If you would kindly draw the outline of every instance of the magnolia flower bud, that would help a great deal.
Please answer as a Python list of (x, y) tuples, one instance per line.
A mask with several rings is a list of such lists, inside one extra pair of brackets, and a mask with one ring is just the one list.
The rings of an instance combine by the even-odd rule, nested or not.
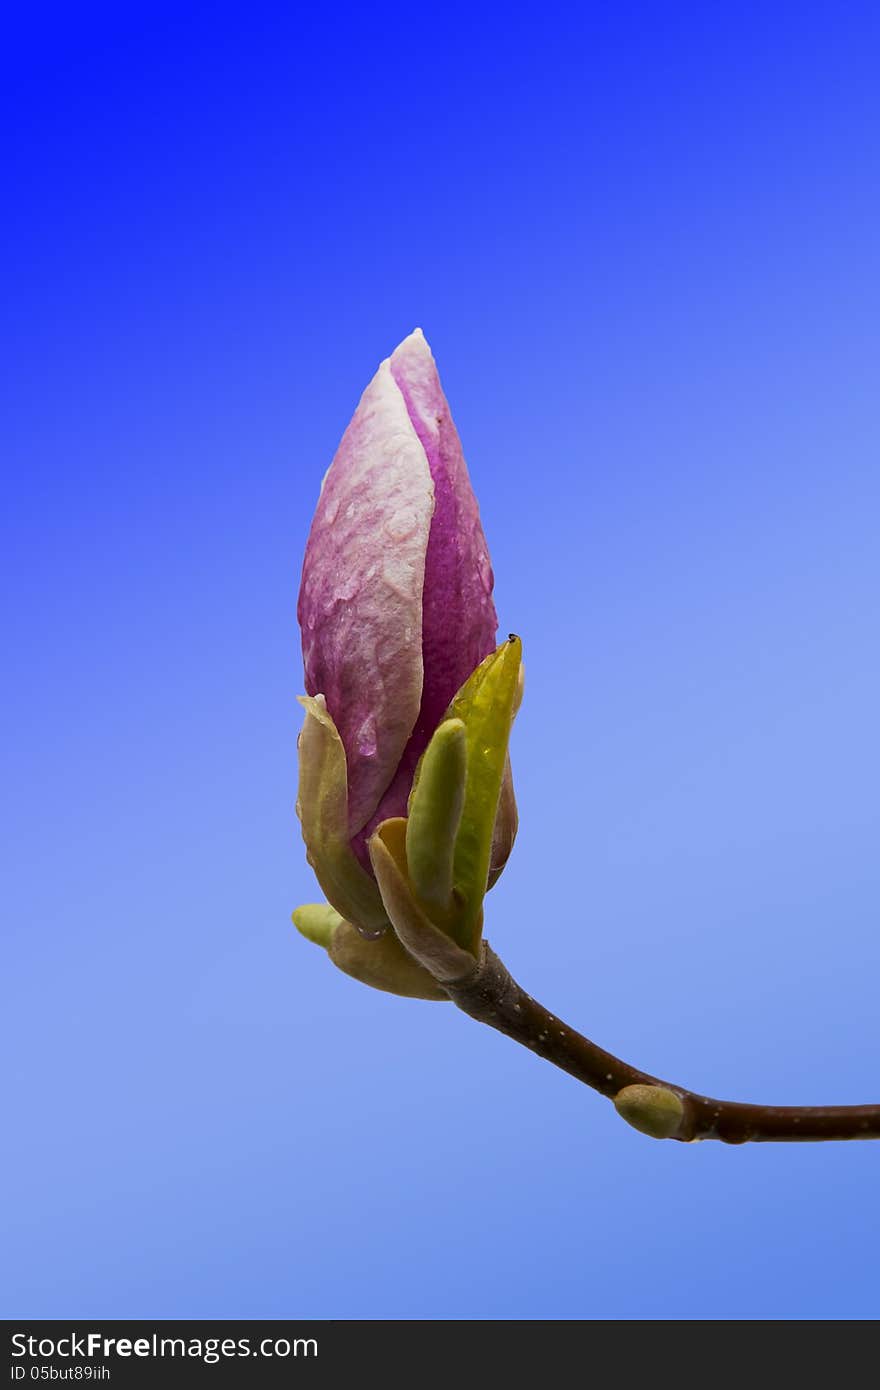
[[(411, 815), (404, 839), (412, 891), (432, 920), (469, 952), (478, 943), (482, 896), (498, 877), (513, 843), (517, 821), (506, 743), (520, 686), (519, 650), (497, 663), (492, 567), (461, 448), (428, 344), (417, 329), (383, 362), (364, 393), (323, 483), (306, 550), (298, 605), (306, 678), (306, 719), (299, 742), (300, 784), (297, 807), (310, 864), (333, 910), (364, 936), (377, 938), (388, 932), (382, 953), (403, 950), (388, 928), (391, 915), (371, 844), (382, 824)], [(478, 680), (457, 715), (456, 703), (481, 671)], [(417, 769), (424, 787), (414, 805)], [(406, 968), (420, 968), (403, 952)], [(487, 739), (497, 743), (489, 757)]]

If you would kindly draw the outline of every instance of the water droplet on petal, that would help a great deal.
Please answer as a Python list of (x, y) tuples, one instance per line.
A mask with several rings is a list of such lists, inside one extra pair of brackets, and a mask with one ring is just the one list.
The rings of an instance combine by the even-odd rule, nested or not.
[(364, 757), (371, 757), (375, 755), (377, 748), (376, 728), (374, 719), (370, 716), (361, 726), (357, 733), (356, 742), (358, 753)]
[(485, 590), (488, 594), (492, 591), (494, 580), (493, 572), (487, 551), (481, 548), (477, 558), (477, 563), (479, 576)]

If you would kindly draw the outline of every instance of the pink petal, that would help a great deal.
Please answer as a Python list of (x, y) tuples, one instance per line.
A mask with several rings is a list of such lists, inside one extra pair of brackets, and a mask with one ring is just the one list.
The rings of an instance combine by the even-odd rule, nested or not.
[(395, 774), (419, 716), (423, 690), (422, 636), (424, 579), (435, 493), (428, 462), (387, 359), (369, 384), (344, 435), (323, 486), (307, 544), (298, 609), (302, 631), (306, 688), (310, 695), (322, 693), (342, 739), (348, 763), (350, 832), (354, 835), (370, 819)]
[(434, 486), (435, 504), (426, 556), (422, 625), (423, 685), (418, 716), (395, 778), (355, 845), (363, 861), (362, 842), (384, 818), (403, 815), (417, 762), (455, 693), (496, 644), (497, 618), (492, 596), (493, 574), (479, 513), (457, 433), (431, 351), (419, 328), (400, 344), (390, 359), (391, 372), (404, 398), (410, 419), (426, 453)]
[(456, 427), (443, 392), (433, 355), (419, 328), (391, 354), (391, 372), (404, 397), (411, 421), (426, 452), (434, 486), (435, 503), (426, 558), (423, 610), (423, 640), (424, 686), (416, 733), (422, 732), (426, 745), (451, 699), (482, 659), (494, 649), (498, 622), (492, 596), (494, 579), (487, 546)]

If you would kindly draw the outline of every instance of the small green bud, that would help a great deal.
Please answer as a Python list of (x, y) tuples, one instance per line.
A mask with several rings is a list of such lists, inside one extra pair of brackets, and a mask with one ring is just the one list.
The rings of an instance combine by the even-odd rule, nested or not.
[(614, 1098), (614, 1104), (621, 1117), (634, 1128), (645, 1134), (658, 1139), (670, 1138), (678, 1131), (684, 1112), (683, 1102), (677, 1094), (665, 1087), (645, 1084), (633, 1084), (622, 1089)]

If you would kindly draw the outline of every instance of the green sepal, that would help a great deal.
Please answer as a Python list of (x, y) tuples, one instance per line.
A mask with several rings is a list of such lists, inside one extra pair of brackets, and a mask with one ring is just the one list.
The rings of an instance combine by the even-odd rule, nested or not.
[(294, 924), (303, 936), (325, 949), (331, 961), (344, 973), (368, 986), (404, 997), (436, 1001), (449, 999), (430, 974), (405, 949), (393, 931), (373, 940), (365, 939), (350, 922), (346, 921), (328, 904), (304, 904), (295, 910), (292, 916)]
[(409, 877), (416, 897), (432, 915), (441, 921), (449, 917), (453, 909), (453, 871), (456, 840), (464, 805), (467, 763), (467, 737), (464, 723), (459, 719), (449, 719), (440, 724), (433, 735), (422, 759), (418, 784), (410, 798), (406, 826), (406, 855)]
[(328, 950), (335, 931), (344, 919), (328, 902), (318, 904), (305, 904), (295, 909), (292, 915), (293, 922), (300, 934), (315, 944)]
[[(477, 956), (482, 923), (482, 905), (488, 882), (492, 846), (512, 720), (521, 692), (520, 676), (522, 649), (520, 638), (512, 636), (481, 663), (458, 692), (446, 712), (446, 720), (461, 720), (465, 730), (466, 770), (464, 798), (453, 857), (453, 887), (455, 908), (445, 928), (458, 944)], [(426, 757), (417, 768), (409, 808), (417, 803)]]
[(307, 713), (299, 739), (299, 787), (296, 809), (300, 819), (308, 860), (326, 897), (343, 918), (370, 933), (379, 934), (390, 928), (376, 883), (355, 857), (349, 841), (347, 763), (344, 746), (322, 695), (297, 697)]
[(414, 894), (409, 875), (406, 851), (407, 820), (401, 817), (388, 819), (381, 823), (368, 842), (371, 861), (394, 931), (408, 953), (439, 983), (461, 980), (475, 970), (474, 958), (457, 944), (445, 924), (441, 927), (435, 920), (427, 916)]

